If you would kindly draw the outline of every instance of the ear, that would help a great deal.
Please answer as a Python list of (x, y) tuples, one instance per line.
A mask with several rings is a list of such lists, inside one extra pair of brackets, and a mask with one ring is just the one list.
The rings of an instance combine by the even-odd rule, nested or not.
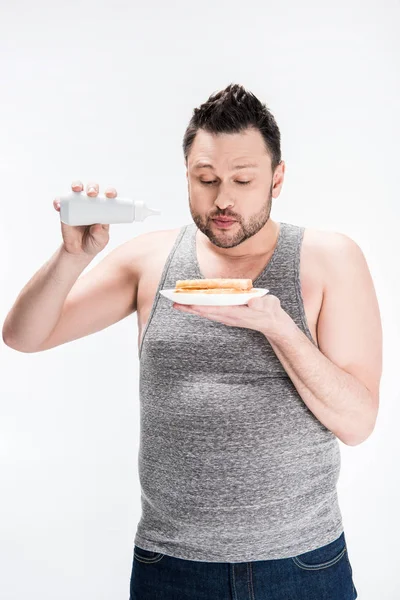
[(273, 177), (273, 184), (272, 195), (275, 199), (279, 195), (283, 184), (285, 172), (285, 168), (286, 166), (284, 161), (282, 160), (276, 168)]

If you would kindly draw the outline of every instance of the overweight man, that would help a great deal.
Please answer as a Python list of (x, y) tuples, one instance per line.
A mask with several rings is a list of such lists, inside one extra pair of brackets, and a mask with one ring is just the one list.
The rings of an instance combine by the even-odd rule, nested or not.
[[(272, 202), (280, 196), (286, 168), (281, 156), (279, 127), (267, 106), (239, 84), (231, 84), (195, 109), (182, 139), (191, 221), (182, 227), (140, 234), (114, 249), (86, 274), (79, 276), (109, 241), (109, 225), (70, 226), (61, 222), (62, 242), (53, 255), (21, 290), (3, 325), (3, 340), (8, 346), (22, 352), (41, 352), (97, 332), (136, 312), (138, 320), (138, 354), (140, 362), (140, 427), (139, 472), (141, 491), (141, 516), (134, 538), (129, 600), (351, 600), (357, 597), (336, 488), (340, 469), (340, 442), (350, 446), (359, 445), (371, 435), (377, 418), (382, 361), (382, 337), (379, 307), (370, 273), (361, 248), (346, 235), (272, 220)], [(251, 278), (254, 287), (270, 291), (239, 306), (191, 306), (172, 302), (159, 293), (161, 289), (174, 288), (178, 279)], [(87, 195), (94, 197), (100, 192), (96, 182), (85, 185)], [(71, 184), (74, 191), (85, 190), (81, 180)], [(114, 199), (118, 190), (107, 187), (106, 196)], [(60, 209), (57, 197), (53, 208)]]

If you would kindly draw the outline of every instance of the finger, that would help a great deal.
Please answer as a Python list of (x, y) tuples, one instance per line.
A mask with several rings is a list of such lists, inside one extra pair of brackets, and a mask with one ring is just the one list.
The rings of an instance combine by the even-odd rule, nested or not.
[(264, 297), (253, 297), (255, 298), (250, 298), (247, 303), (247, 306), (252, 309), (257, 310), (263, 310), (265, 306), (264, 301), (265, 303)]
[(115, 188), (111, 187), (108, 187), (105, 191), (105, 196), (109, 198), (114, 198), (117, 196), (117, 192)]
[(82, 191), (83, 189), (83, 183), (79, 180), (77, 180), (72, 183), (71, 187), (73, 191)]
[(88, 196), (93, 197), (97, 196), (99, 192), (99, 184), (98, 184), (94, 182), (91, 182), (87, 184), (86, 193)]
[(53, 200), (53, 205), (55, 209), (55, 210), (59, 211), (60, 209), (60, 199), (58, 197)]

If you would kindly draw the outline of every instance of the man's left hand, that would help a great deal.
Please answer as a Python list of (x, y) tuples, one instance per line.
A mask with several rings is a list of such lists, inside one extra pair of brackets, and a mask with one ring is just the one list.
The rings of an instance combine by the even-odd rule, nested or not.
[(281, 307), (280, 301), (277, 297), (270, 294), (261, 297), (251, 298), (245, 305), (221, 306), (185, 305), (185, 304), (173, 303), (173, 308), (213, 320), (229, 326), (246, 328), (261, 332), (265, 335), (274, 335), (281, 330), (283, 324), (287, 325), (287, 319), (288, 315)]

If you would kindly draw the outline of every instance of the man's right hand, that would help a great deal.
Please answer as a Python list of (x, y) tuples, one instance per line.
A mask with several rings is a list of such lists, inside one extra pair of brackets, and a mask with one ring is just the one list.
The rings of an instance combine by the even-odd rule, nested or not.
[[(80, 255), (93, 257), (103, 250), (109, 241), (109, 224), (95, 224), (88, 226), (71, 226), (60, 221), (61, 225), (63, 240), (63, 247), (66, 252), (73, 255)], [(86, 194), (91, 197), (96, 197), (99, 192), (99, 185), (96, 183), (88, 183), (86, 189)], [(114, 198), (118, 195), (115, 188), (110, 187), (105, 190), (105, 196), (109, 198)], [(79, 181), (74, 181), (71, 186), (72, 190), (78, 192), (82, 192), (84, 185)], [(59, 198), (54, 198), (53, 203), (55, 210), (60, 211), (60, 202)]]

